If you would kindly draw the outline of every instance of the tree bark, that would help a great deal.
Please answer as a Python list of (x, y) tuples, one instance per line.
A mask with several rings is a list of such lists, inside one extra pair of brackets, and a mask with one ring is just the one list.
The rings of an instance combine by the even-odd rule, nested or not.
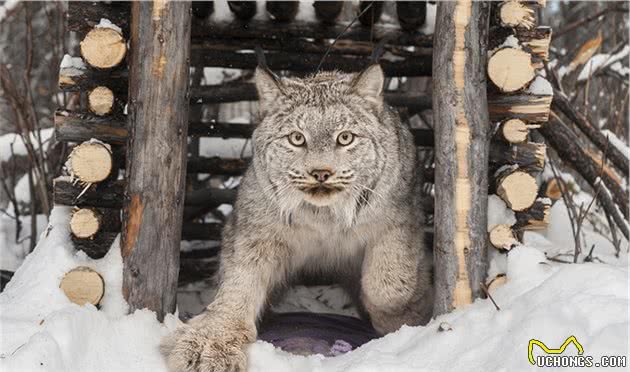
[(188, 83), (190, 46), (191, 2), (167, 2), (156, 0), (152, 2), (140, 2), (132, 4), (130, 80), (129, 89), (129, 136), (127, 150), (127, 178), (121, 246), (123, 261), (123, 294), (132, 311), (145, 308), (155, 311), (159, 320), (163, 320), (165, 314), (175, 312), (181, 229), (184, 200), (189, 98)]
[(434, 314), (441, 314), (463, 306), (482, 294), (480, 284), (484, 281), (487, 267), (487, 225), (488, 159), (490, 132), (486, 96), (486, 72), (489, 7), (488, 3), (459, 0), (455, 2), (440, 2), (437, 9), (436, 26), (434, 34), (433, 77), (433, 106), (434, 110), (436, 167), (435, 176), (435, 205), (439, 205), (434, 214), (435, 236), (434, 248), (436, 295)]

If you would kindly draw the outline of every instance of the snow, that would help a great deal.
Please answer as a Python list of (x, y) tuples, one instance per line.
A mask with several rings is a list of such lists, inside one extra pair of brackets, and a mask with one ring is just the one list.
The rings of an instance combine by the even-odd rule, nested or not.
[(424, 25), (420, 29), (419, 31), (424, 34), (430, 35), (434, 33), (435, 25), (436, 13), (437, 5), (435, 4), (427, 3), (426, 8), (426, 17)]
[[(598, 244), (595, 252), (605, 263), (562, 264), (546, 260), (546, 256), (572, 250), (567, 234), (566, 208), (558, 201), (552, 209), (551, 227), (546, 234), (526, 232), (524, 244), (492, 260), (504, 259), (502, 268), (507, 275), (507, 282), (493, 291), (492, 296), (502, 310), (497, 311), (489, 300), (479, 299), (469, 306), (438, 317), (423, 327), (402, 327), (399, 331), (373, 341), (350, 353), (332, 358), (290, 355), (260, 340), (248, 348), (249, 371), (293, 371), (394, 372), (464, 370), (500, 371), (533, 370), (527, 360), (527, 344), (533, 337), (550, 346), (560, 345), (568, 336), (575, 335), (584, 347), (586, 355), (628, 355), (628, 263), (624, 248), (621, 260), (613, 260), (611, 243), (587, 229), (587, 244)], [(127, 306), (122, 296), (122, 263), (117, 240), (108, 254), (98, 261), (73, 251), (68, 229), (70, 208), (57, 206), (53, 210), (49, 229), (44, 233), (34, 252), (28, 256), (0, 297), (0, 319), (2, 339), (0, 346), (0, 369), (4, 371), (166, 371), (157, 348), (160, 338), (174, 329), (179, 322), (174, 316), (168, 316), (164, 324), (158, 322), (154, 313), (143, 309), (127, 315)], [(70, 303), (59, 288), (59, 282), (66, 272), (77, 266), (89, 266), (102, 275), (106, 284), (106, 293), (99, 310), (91, 305), (80, 306)], [(283, 305), (288, 312), (298, 309), (325, 311), (336, 308), (339, 304), (324, 308), (318, 303), (289, 303)], [(502, 222), (505, 207), (491, 195), (489, 205), (495, 222)], [(296, 287), (294, 291), (307, 297), (322, 294), (319, 288)], [(575, 350), (565, 352), (573, 355)]]
[[(4, 135), (0, 136), (0, 163), (8, 161), (13, 155), (22, 156), (26, 156), (28, 153), (25, 145), (21, 136), (15, 133), (9, 133)], [(45, 145), (50, 140), (54, 133), (54, 128), (41, 129), (41, 136), (42, 144)], [(30, 131), (30, 139), (36, 151), (39, 149), (39, 144), (36, 133)]]
[(620, 62), (617, 66), (615, 63), (623, 59), (626, 59), (630, 53), (630, 45), (626, 45), (622, 50), (613, 55), (604, 53), (602, 54), (597, 54), (590, 58), (585, 64), (577, 78), (578, 81), (584, 81), (590, 78), (590, 76), (600, 70), (615, 64), (615, 69), (623, 75), (627, 72), (627, 68), (624, 69)]
[(0, 6), (0, 22), (1, 22), (6, 18), (7, 14), (13, 10), (18, 5), (19, 1), (20, 0), (7, 0), (1, 5)]
[(79, 76), (85, 73), (87, 67), (83, 61), (83, 59), (79, 57), (73, 57), (67, 54), (65, 54), (61, 62), (60, 67), (60, 74), (67, 76)]
[(553, 96), (553, 89), (550, 83), (543, 76), (537, 75), (527, 89), (527, 92), (531, 94), (538, 95)]
[(514, 48), (517, 49), (521, 49), (521, 47), (519, 43), (519, 40), (513, 35), (509, 35), (505, 40), (498, 48), (498, 49), (506, 47)]
[(601, 130), (602, 134), (606, 137), (608, 138), (609, 143), (621, 152), (625, 157), (630, 159), (630, 148), (625, 142), (620, 139), (612, 132), (608, 130)]
[(116, 25), (112, 23), (109, 19), (101, 18), (99, 24), (96, 25), (95, 28), (108, 28), (114, 30), (120, 34), (122, 34), (122, 29)]

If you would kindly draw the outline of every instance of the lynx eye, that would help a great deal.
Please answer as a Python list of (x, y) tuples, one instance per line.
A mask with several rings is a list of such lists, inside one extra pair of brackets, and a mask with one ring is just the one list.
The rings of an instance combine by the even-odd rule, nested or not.
[(300, 147), (305, 145), (305, 138), (303, 134), (299, 132), (295, 131), (291, 133), (290, 133), (288, 137), (289, 142), (294, 146)]
[(353, 141), (355, 137), (354, 134), (348, 131), (343, 131), (345, 132), (340, 133), (337, 138), (337, 143), (342, 146), (346, 146), (350, 145)]

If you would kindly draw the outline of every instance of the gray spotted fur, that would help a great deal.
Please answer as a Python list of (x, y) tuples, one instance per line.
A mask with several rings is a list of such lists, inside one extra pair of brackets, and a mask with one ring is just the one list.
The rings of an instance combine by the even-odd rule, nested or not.
[[(402, 324), (415, 325), (424, 324), (430, 319), (433, 299), (431, 279), (432, 257), (424, 246), (421, 230), (423, 220), (412, 135), (399, 118), (382, 100), (383, 74), (379, 65), (373, 65), (357, 76), (327, 71), (304, 79), (288, 78), (280, 80), (262, 68), (257, 70), (256, 83), (259, 92), (262, 121), (253, 134), (254, 160), (242, 180), (234, 210), (223, 232), (219, 289), (216, 297), (204, 313), (194, 318), (163, 340), (161, 348), (171, 372), (211, 372), (246, 371), (246, 359), (243, 348), (256, 339), (256, 320), (262, 314), (272, 291), (290, 280), (300, 271), (335, 273), (357, 289), (360, 301), (376, 330), (385, 333), (397, 330)], [(313, 186), (317, 181), (308, 173), (314, 169), (325, 169), (334, 173), (326, 182), (342, 191), (321, 194), (304, 192), (300, 188)], [(357, 136), (349, 146), (340, 146), (335, 139), (341, 131), (350, 131)], [(292, 146), (287, 137), (293, 131), (302, 132), (307, 144), (301, 147)]]

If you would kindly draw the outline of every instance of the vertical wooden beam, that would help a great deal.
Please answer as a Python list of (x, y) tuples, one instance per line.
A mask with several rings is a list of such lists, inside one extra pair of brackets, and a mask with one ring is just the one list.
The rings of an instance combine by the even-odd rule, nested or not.
[(435, 129), (436, 170), (435, 175), (435, 247), (434, 251), (435, 267), (436, 298), (434, 310), (435, 314), (441, 314), (469, 303), (481, 294), (480, 284), (485, 278), (487, 263), (487, 224), (488, 162), (490, 131), (488, 115), (486, 89), (486, 68), (489, 13), (489, 3), (459, 0), (455, 2), (439, 2), (434, 37), (433, 62), (433, 106)]
[(134, 2), (132, 6), (130, 75), (129, 82), (129, 136), (127, 150), (127, 180), (121, 248), (124, 266), (123, 271), (123, 293), (132, 310), (146, 308), (157, 312), (158, 319), (162, 320), (165, 314), (175, 310), (177, 282), (179, 267), (179, 254), (184, 195), (189, 97), (189, 63), (191, 3), (156, 0), (148, 2)]

